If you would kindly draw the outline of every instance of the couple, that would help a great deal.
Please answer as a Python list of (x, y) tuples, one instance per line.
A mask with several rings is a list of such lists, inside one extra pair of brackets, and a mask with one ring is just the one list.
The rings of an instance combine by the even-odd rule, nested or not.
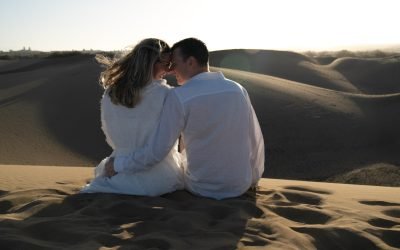
[[(244, 193), (251, 187), (256, 186), (264, 170), (264, 142), (260, 127), (246, 90), (236, 82), (225, 78), (221, 72), (210, 72), (208, 62), (209, 53), (205, 43), (195, 38), (188, 38), (178, 42), (170, 48), (164, 41), (152, 38), (141, 41), (129, 54), (114, 62), (105, 57), (97, 59), (108, 66), (101, 76), (101, 82), (105, 90), (101, 103), (101, 113), (102, 127), (108, 143), (113, 149), (113, 153), (99, 164), (95, 169), (95, 179), (80, 192), (92, 193), (96, 192), (156, 196), (182, 189), (185, 189), (196, 195), (217, 199), (221, 199), (238, 196)], [(174, 88), (169, 87), (163, 77), (168, 73), (174, 74), (180, 87)], [(178, 153), (178, 139), (180, 135), (185, 149)]]

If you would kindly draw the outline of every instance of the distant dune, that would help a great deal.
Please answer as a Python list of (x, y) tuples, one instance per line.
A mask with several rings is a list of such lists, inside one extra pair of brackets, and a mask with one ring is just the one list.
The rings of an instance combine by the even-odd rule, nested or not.
[(256, 50), (249, 50), (237, 49), (235, 50), (225, 50), (212, 52), (210, 56), (210, 61), (211, 65), (224, 68), (236, 69), (263, 74), (269, 75), (334, 90), (356, 93), (373, 94), (390, 94), (400, 92), (400, 56), (391, 56), (383, 58), (347, 58), (324, 57), (311, 58), (294, 52), (282, 51)]
[(224, 50), (212, 52), (210, 55), (210, 64), (217, 67), (235, 69), (274, 76), (282, 78), (325, 88), (335, 90), (357, 93), (360, 91), (341, 74), (337, 71), (319, 64), (315, 59), (294, 52), (282, 51), (258, 50), (249, 50), (237, 49), (235, 50)]
[(99, 159), (111, 151), (105, 143), (103, 134), (100, 128), (99, 113), (99, 102), (102, 92), (97, 80), (101, 69), (96, 63), (93, 56), (77, 56), (64, 58), (44, 59), (31, 59), (2, 62), (0, 68), (0, 115), (2, 119), (0, 126), (1, 135), (0, 148), (0, 164), (62, 165), (90, 166), (97, 163)]
[[(324, 65), (309, 57), (291, 52), (268, 51), (226, 50), (211, 53), (210, 63), (215, 67), (211, 70), (221, 70), (226, 76), (239, 82), (248, 90), (262, 127), (266, 144), (266, 166), (265, 177), (322, 181), (326, 180), (352, 182), (349, 178), (357, 183), (364, 183), (363, 178), (358, 178), (368, 171), (370, 177), (367, 184), (400, 185), (391, 177), (400, 175), (400, 130), (400, 94), (398, 82), (400, 78), (396, 69), (399, 64), (396, 58), (366, 60), (360, 59), (338, 59)], [(91, 56), (75, 56), (61, 58), (0, 61), (0, 113), (1, 117), (0, 164), (56, 165), (93, 166), (110, 152), (100, 128), (99, 105), (102, 90), (98, 83), (100, 68)], [(354, 60), (362, 63), (367, 62), (367, 68), (359, 66)], [(391, 172), (390, 178), (384, 174)]]
[(399, 81), (400, 77), (400, 56), (393, 56), (391, 57), (372, 59), (348, 58), (341, 58), (336, 60), (331, 64), (328, 67), (339, 72), (363, 93), (370, 94), (385, 94), (400, 93), (400, 85)]

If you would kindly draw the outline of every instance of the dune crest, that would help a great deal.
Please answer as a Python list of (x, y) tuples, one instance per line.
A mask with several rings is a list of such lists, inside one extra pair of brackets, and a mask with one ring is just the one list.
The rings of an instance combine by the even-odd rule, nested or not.
[(359, 58), (341, 58), (336, 60), (327, 67), (338, 72), (339, 72), (363, 93), (368, 94), (389, 94), (400, 93), (400, 85), (398, 81), (400, 77), (400, 56), (391, 56), (391, 57), (367, 59)]

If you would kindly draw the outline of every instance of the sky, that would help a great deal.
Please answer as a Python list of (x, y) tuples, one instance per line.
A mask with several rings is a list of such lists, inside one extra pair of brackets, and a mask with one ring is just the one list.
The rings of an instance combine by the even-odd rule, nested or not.
[(24, 47), (43, 51), (70, 50), (105, 50), (109, 51), (125, 49), (145, 38), (153, 37), (162, 39), (171, 45), (175, 42), (188, 37), (195, 37), (205, 42), (210, 51), (237, 48), (305, 51), (310, 50), (328, 50), (378, 48), (385, 45), (400, 44), (400, 16), (397, 12), (400, 8), (400, 1), (396, 0), (162, 0), (0, 0), (0, 51), (20, 50)]

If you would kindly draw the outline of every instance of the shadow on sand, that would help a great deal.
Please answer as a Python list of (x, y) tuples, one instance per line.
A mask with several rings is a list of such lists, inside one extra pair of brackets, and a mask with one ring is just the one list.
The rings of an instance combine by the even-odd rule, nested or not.
[[(5, 232), (0, 235), (0, 243), (3, 249), (51, 249), (64, 247), (78, 249), (98, 249), (102, 247), (115, 247), (119, 246), (124, 249), (235, 249), (243, 235), (248, 219), (261, 217), (263, 213), (255, 204), (255, 191), (250, 191), (241, 197), (219, 201), (194, 196), (184, 191), (179, 191), (159, 197), (148, 197), (108, 194), (80, 194), (68, 195), (59, 190), (41, 190), (41, 198), (29, 201), (12, 214), (32, 214), (21, 220), (11, 220), (5, 219), (0, 221), (0, 230)], [(13, 205), (2, 204), (0, 214), (5, 214)], [(253, 246), (264, 246), (265, 242), (252, 242)]]

